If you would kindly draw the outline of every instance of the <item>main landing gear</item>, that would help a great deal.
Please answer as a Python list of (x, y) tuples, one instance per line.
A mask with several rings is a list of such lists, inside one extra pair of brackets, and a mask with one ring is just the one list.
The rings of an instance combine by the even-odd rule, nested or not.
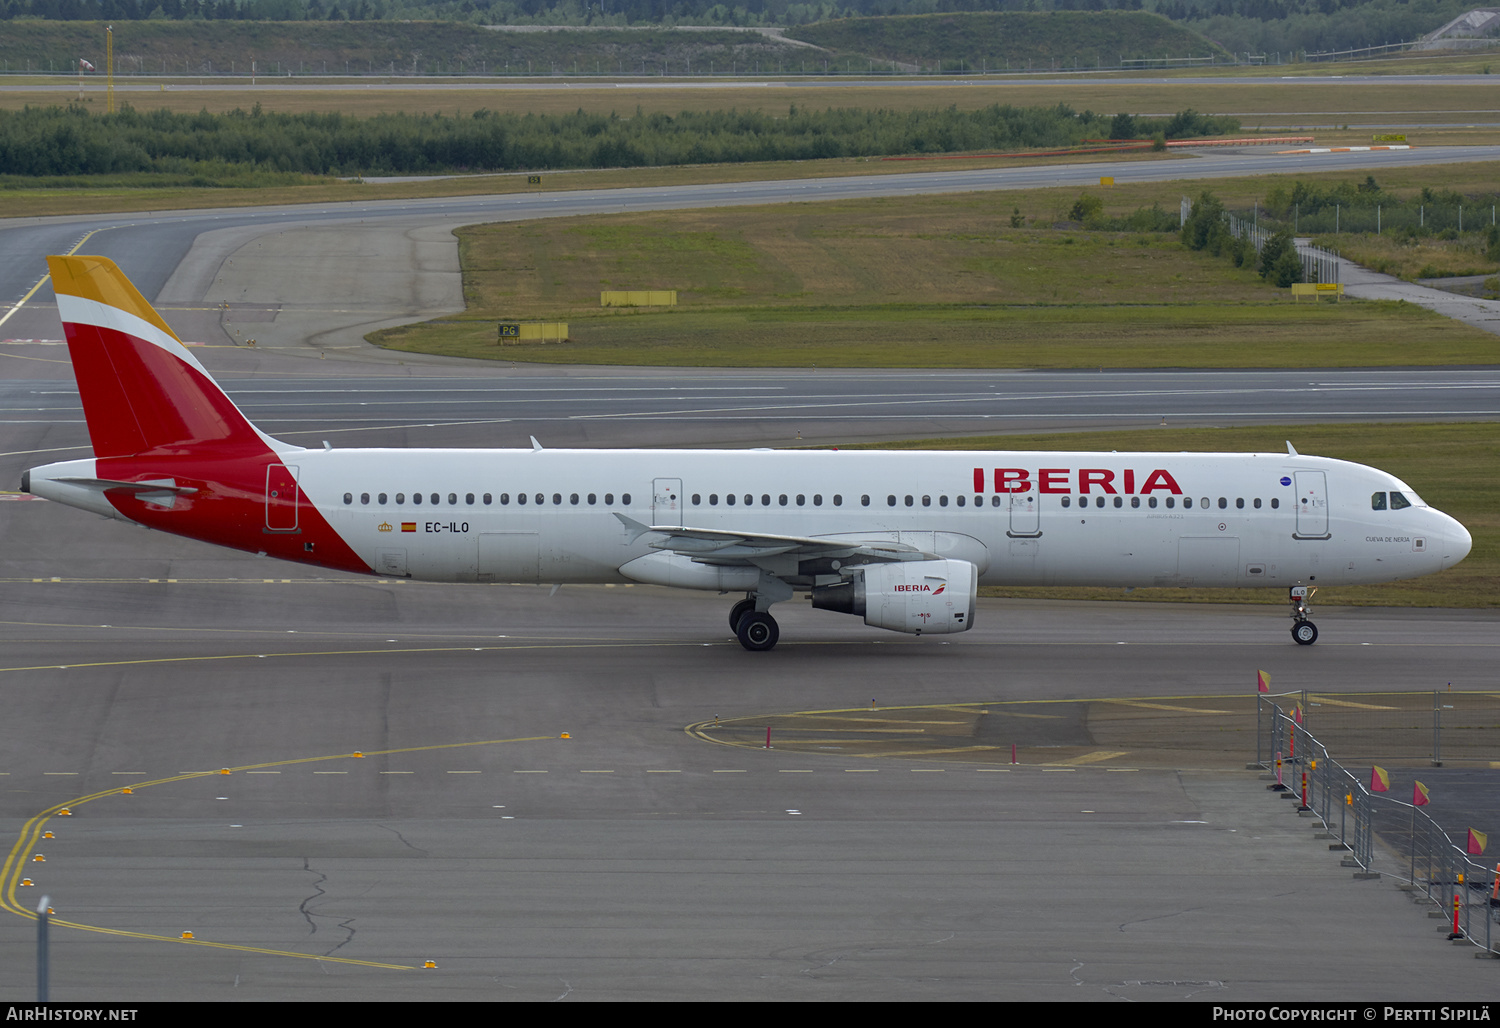
[(742, 646), (752, 652), (772, 650), (779, 639), (779, 625), (767, 611), (757, 611), (755, 598), (747, 598), (738, 602), (730, 609), (729, 622)]
[(1310, 607), (1308, 602), (1316, 591), (1316, 587), (1290, 587), (1289, 597), (1292, 608), (1291, 616), (1293, 623), (1291, 630), (1292, 637), (1297, 644), (1306, 646), (1314, 644), (1318, 637), (1318, 630), (1312, 621), (1308, 619), (1310, 614)]

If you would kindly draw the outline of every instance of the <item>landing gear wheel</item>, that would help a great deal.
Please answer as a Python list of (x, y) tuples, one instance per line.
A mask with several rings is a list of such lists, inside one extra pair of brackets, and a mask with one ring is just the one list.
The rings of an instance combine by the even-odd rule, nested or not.
[(729, 624), (732, 631), (737, 631), (739, 623), (745, 614), (754, 610), (755, 604), (754, 600), (748, 598), (740, 601), (733, 605), (729, 614)]
[(737, 637), (744, 648), (752, 652), (767, 651), (775, 646), (779, 638), (779, 628), (776, 621), (769, 613), (752, 610), (742, 616), (736, 628)]
[(1292, 625), (1291, 634), (1297, 644), (1306, 646), (1314, 644), (1318, 637), (1318, 630), (1311, 621), (1299, 620)]

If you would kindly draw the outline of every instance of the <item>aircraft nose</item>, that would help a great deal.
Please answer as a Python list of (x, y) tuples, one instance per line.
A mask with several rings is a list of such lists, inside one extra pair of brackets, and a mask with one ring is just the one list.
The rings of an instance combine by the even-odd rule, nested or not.
[(1450, 567), (1460, 562), (1472, 551), (1472, 537), (1469, 531), (1457, 520), (1447, 515), (1443, 515), (1444, 523), (1441, 535), (1443, 549), (1440, 554), (1443, 568)]

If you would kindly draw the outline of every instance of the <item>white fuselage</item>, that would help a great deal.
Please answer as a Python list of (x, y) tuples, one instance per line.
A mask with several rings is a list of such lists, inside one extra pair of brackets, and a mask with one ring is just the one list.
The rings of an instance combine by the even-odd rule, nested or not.
[[(1403, 482), (1375, 468), (1319, 457), (1274, 454), (844, 451), (540, 450), (338, 450), (283, 453), (304, 495), (376, 573), (439, 581), (582, 582), (659, 580), (619, 569), (652, 551), (650, 537), (632, 539), (615, 512), (645, 524), (817, 538), (883, 539), (976, 564), (982, 584), (1283, 587), (1310, 581), (1322, 585), (1391, 581), (1441, 570), (1468, 553), (1469, 535), (1454, 519), (1425, 505)], [(1396, 510), (1371, 498), (1395, 490), (1411, 498), (1411, 505)], [(669, 583), (735, 588), (720, 579)]]

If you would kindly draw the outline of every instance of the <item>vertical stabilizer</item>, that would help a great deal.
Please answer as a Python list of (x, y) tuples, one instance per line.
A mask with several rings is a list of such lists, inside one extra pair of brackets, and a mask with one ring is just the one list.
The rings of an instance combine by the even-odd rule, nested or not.
[(112, 261), (98, 256), (52, 256), (47, 259), (95, 454), (98, 458), (212, 452), (215, 456), (230, 457), (287, 448), (263, 435), (243, 415), (188, 349)]

